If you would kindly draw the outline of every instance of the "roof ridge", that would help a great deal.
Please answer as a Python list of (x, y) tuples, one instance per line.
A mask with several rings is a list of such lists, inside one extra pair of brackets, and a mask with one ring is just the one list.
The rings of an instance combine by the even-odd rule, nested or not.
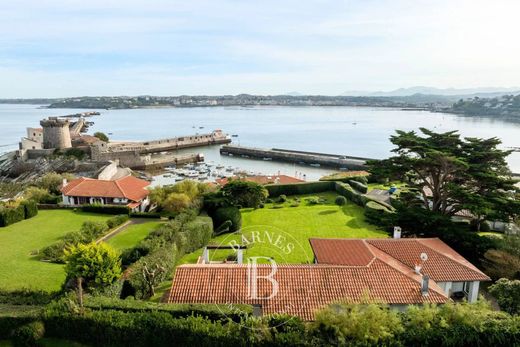
[(110, 181), (114, 183), (119, 190), (122, 196), (126, 198), (128, 198), (127, 194), (126, 193), (123, 189), (119, 184), (118, 180), (112, 180), (114, 181)]

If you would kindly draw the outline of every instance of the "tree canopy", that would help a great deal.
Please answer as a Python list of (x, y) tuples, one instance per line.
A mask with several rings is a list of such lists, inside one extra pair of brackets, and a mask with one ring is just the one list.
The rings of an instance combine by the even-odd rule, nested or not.
[(399, 130), (389, 139), (397, 147), (391, 151), (397, 154), (389, 159), (368, 162), (373, 177), (403, 180), (415, 192), (416, 202), (421, 204), (426, 210), (444, 215), (451, 216), (463, 210), (468, 210), (479, 221), (487, 217), (506, 220), (520, 213), (520, 202), (514, 198), (514, 183), (505, 158), (512, 152), (499, 149), (501, 142), (498, 138), (481, 139), (477, 138), (461, 138), (457, 131), (438, 133), (420, 127), (421, 135), (414, 131), (407, 132)]
[(251, 207), (256, 208), (268, 198), (268, 193), (264, 186), (257, 183), (237, 179), (229, 181), (221, 190), (223, 196), (228, 199), (231, 205), (243, 207)]

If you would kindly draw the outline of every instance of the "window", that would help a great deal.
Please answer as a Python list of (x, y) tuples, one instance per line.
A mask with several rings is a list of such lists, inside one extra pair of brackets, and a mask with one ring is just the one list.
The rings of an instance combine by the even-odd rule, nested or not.
[(465, 293), (469, 293), (470, 282), (464, 282), (463, 286), (463, 290)]

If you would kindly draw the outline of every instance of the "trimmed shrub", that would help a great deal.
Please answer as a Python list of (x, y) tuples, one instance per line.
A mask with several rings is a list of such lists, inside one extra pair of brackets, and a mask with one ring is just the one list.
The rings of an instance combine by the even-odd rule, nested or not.
[(297, 195), (314, 194), (332, 190), (334, 189), (335, 182), (321, 181), (316, 182), (307, 182), (291, 184), (280, 184), (266, 185), (265, 187), (268, 191), (270, 197), (277, 197), (283, 194), (287, 196), (292, 195)]
[(310, 197), (308, 197), (304, 199), (309, 205), (316, 205), (320, 203), (320, 199), (318, 197), (312, 196)]
[(0, 303), (6, 304), (19, 305), (44, 305), (50, 303), (53, 299), (57, 297), (58, 293), (56, 292), (49, 292), (40, 290), (22, 289), (20, 290), (9, 291), (5, 290), (0, 290)]
[(216, 210), (213, 216), (213, 225), (218, 228), (225, 222), (229, 220), (232, 224), (229, 229), (229, 232), (234, 232), (240, 229), (242, 224), (242, 219), (241, 214), (239, 209), (235, 207), (226, 207), (224, 208), (220, 208)]
[(351, 186), (353, 188), (359, 192), (363, 194), (366, 194), (368, 191), (368, 187), (364, 184), (355, 180), (349, 180), (348, 182)]
[(346, 198), (343, 196), (340, 195), (335, 198), (335, 204), (339, 206), (342, 206), (346, 204), (347, 202)]
[(319, 181), (337, 181), (347, 183), (348, 181), (355, 180), (364, 184), (368, 184), (368, 177), (370, 177), (369, 173), (365, 171), (346, 171), (344, 172), (340, 172), (325, 176), (321, 177)]
[(281, 194), (278, 198), (278, 202), (281, 203), (283, 203), (287, 201), (287, 196), (285, 194)]
[(227, 220), (219, 226), (214, 232), (214, 236), (219, 236), (217, 235), (223, 234), (229, 232), (230, 229), (232, 225), (233, 224), (231, 220)]
[(87, 212), (103, 214), (108, 214), (117, 215), (126, 214), (128, 215), (130, 211), (128, 207), (124, 206), (112, 205), (107, 205), (91, 204), (89, 205), (83, 205), (81, 208), (83, 212)]
[(12, 334), (12, 339), (16, 347), (17, 346), (24, 346), (31, 347), (37, 345), (37, 341), (41, 339), (45, 335), (45, 330), (44, 323), (40, 321), (35, 321), (26, 324), (15, 329)]
[(126, 214), (122, 214), (124, 215), (119, 215), (109, 218), (106, 222), (107, 225), (109, 229), (111, 229), (123, 224), (129, 220), (129, 216)]
[(128, 215), (132, 218), (146, 218), (155, 219), (159, 219), (161, 218), (161, 214), (160, 213), (144, 212), (133, 212)]
[(0, 206), (0, 227), (5, 227), (21, 221), (25, 219), (25, 210), (23, 206), (20, 205), (16, 206)]
[(37, 215), (38, 213), (38, 209), (37, 204), (35, 201), (23, 200), (20, 204), (24, 209), (25, 219), (29, 219)]

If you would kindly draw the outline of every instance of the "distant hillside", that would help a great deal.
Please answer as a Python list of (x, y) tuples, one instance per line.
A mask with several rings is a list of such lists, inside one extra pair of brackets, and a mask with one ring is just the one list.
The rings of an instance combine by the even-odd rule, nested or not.
[(498, 118), (511, 121), (520, 122), (520, 95), (502, 95), (504, 96), (489, 98), (482, 98), (476, 97), (469, 99), (460, 100), (456, 102), (450, 107), (442, 110), (443, 111), (458, 114), (462, 114), (472, 116), (493, 116), (493, 118)]
[(483, 97), (495, 97), (507, 94), (520, 94), (520, 87), (504, 88), (492, 87), (484, 88), (466, 88), (462, 89), (452, 88), (447, 88), (443, 89), (423, 86), (413, 86), (415, 87), (401, 88), (391, 91), (364, 92), (362, 91), (348, 91), (341, 94), (345, 96), (382, 96), (386, 97), (401, 96), (410, 96), (416, 94), (429, 95), (433, 95), (462, 98)]

